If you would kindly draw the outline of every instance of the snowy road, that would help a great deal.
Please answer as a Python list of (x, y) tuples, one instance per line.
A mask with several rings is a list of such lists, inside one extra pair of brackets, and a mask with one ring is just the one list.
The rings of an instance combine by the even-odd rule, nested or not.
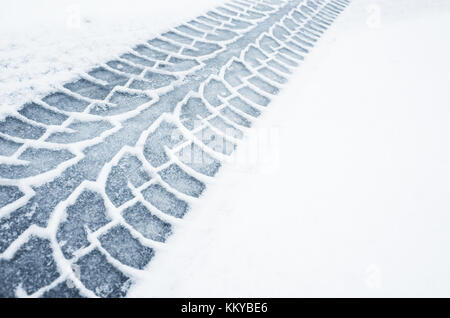
[(58, 90), (24, 105), (15, 112), (4, 115), (0, 123), (0, 258), (1, 296), (68, 297), (84, 296), (117, 297), (126, 295), (131, 284), (145, 274), (143, 270), (158, 251), (166, 249), (165, 241), (199, 197), (255, 120), (278, 92), (294, 69), (348, 4), (346, 0), (286, 1), (233, 1), (162, 34), (62, 85)]

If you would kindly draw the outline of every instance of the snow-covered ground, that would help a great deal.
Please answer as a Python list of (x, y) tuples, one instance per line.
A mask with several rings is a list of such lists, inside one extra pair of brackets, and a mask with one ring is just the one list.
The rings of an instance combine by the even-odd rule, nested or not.
[(163, 1), (147, 0), (41, 0), (37, 1), (21, 0), (3, 0), (0, 12), (0, 118), (30, 100), (43, 97), (47, 93), (55, 90), (55, 86), (74, 78), (78, 73), (83, 72), (122, 53), (138, 43), (145, 41), (178, 24), (197, 16), (225, 0), (196, 0), (186, 5), (186, 1), (178, 0), (167, 0)]
[[(170, 240), (166, 248), (149, 266), (148, 277), (131, 291), (130, 296), (223, 296), (227, 297), (330, 296), (450, 296), (450, 258), (448, 254), (450, 243), (450, 152), (447, 144), (450, 139), (450, 60), (450, 1), (392, 0), (371, 1), (354, 1), (322, 39), (254, 128), (259, 134), (273, 136), (272, 142), (262, 142), (263, 153), (273, 154), (271, 160), (261, 156), (259, 163), (250, 167), (241, 162), (224, 168), (220, 176)], [(236, 154), (240, 156), (256, 143), (250, 137), (247, 145), (241, 145)], [(267, 152), (267, 143), (276, 148)]]
[[(322, 38), (289, 82), (252, 129), (252, 133), (233, 156), (238, 159), (222, 168), (218, 176), (185, 218), (177, 225), (173, 235), (150, 263), (143, 278), (129, 293), (130, 297), (226, 296), (450, 296), (450, 258), (447, 254), (450, 238), (448, 231), (450, 218), (450, 153), (448, 149), (450, 110), (450, 60), (450, 2), (446, 0), (354, 0)], [(223, 1), (199, 0), (189, 2), (178, 0), (153, 1), (59, 0), (3, 0), (0, 15), (0, 117), (32, 99), (40, 98), (77, 74), (117, 55), (131, 46), (190, 18)]]

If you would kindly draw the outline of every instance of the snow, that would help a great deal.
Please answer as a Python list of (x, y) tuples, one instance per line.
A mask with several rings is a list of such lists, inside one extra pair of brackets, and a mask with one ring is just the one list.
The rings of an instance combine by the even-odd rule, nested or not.
[[(36, 264), (18, 293), (39, 295), (49, 292), (78, 295), (65, 284), (70, 281), (86, 296), (124, 296), (128, 285), (124, 274), (140, 278), (128, 297), (233, 296), (448, 296), (450, 260), (446, 253), (448, 244), (450, 154), (446, 146), (448, 138), (450, 64), (448, 60), (450, 45), (448, 36), (450, 5), (446, 0), (365, 0), (353, 2), (321, 40), (277, 97), (267, 107), (251, 130), (243, 128), (245, 137), (242, 144), (240, 131), (231, 132), (240, 146), (213, 180), (200, 174), (214, 175), (220, 164), (212, 159), (210, 166), (193, 166), (189, 176), (172, 164), (155, 171), (148, 162), (166, 163), (166, 148), (181, 152), (208, 154), (189, 146), (179, 149), (163, 141), (158, 129), (176, 130), (174, 116), (162, 115), (148, 128), (148, 118), (142, 114), (148, 105), (124, 105), (134, 110), (117, 108), (92, 109), (100, 114), (115, 115), (109, 118), (114, 128), (104, 134), (99, 130), (111, 128), (89, 122), (89, 114), (76, 115), (67, 127), (78, 133), (72, 135), (50, 128), (33, 146), (52, 135), (52, 141), (73, 143), (67, 148), (77, 157), (72, 159), (63, 146), (47, 152), (20, 151), (25, 159), (40, 156), (51, 160), (35, 160), (26, 168), (11, 173), (29, 178), (11, 185), (0, 194), (20, 198), (1, 212), (2, 218), (24, 204), (34, 195), (29, 185), (40, 186), (38, 194), (55, 208), (45, 229), (34, 225), (28, 228), (13, 242), (3, 254), (4, 260), (13, 260), (18, 268), (24, 263)], [(199, 0), (188, 3), (178, 0), (154, 1), (132, 0), (127, 1), (5, 0), (0, 15), (0, 119), (27, 102), (41, 98), (82, 72), (119, 55), (131, 47), (199, 14), (223, 1)], [(47, 189), (45, 181), (52, 180), (82, 156), (80, 152), (100, 140), (106, 141), (100, 146), (88, 148), (86, 157), (95, 155), (107, 162), (101, 171), (88, 171), (99, 181), (72, 180), (76, 188), (65, 201), (58, 201), (67, 191), (64, 176)], [(128, 137), (145, 148), (143, 153), (132, 147), (119, 145), (120, 133), (109, 139), (128, 120), (137, 127)], [(213, 80), (200, 86), (205, 99), (213, 106), (228, 90)], [(186, 95), (185, 100), (188, 110), (182, 114), (193, 126), (196, 119), (189, 114), (202, 111), (194, 96)], [(131, 224), (143, 234), (124, 226), (116, 208), (127, 195), (136, 199), (123, 205)], [(83, 221), (74, 211), (94, 202), (95, 213)], [(154, 184), (143, 179), (140, 162), (158, 178)], [(114, 200), (86, 199), (90, 194), (109, 199), (117, 189), (130, 190)], [(151, 206), (136, 204), (144, 198), (162, 211), (152, 210), (156, 215), (143, 214)], [(162, 91), (172, 89), (176, 78), (161, 78)], [(158, 185), (163, 181), (171, 186), (188, 205)], [(73, 246), (79, 257), (73, 265), (64, 256)], [(39, 137), (44, 131), (25, 127), (18, 132)], [(58, 233), (64, 252), (52, 235), (66, 221), (72, 223)], [(114, 220), (94, 235), (90, 234), (106, 219)], [(263, 96), (254, 94), (254, 102), (262, 105), (269, 102)], [(124, 266), (143, 267), (151, 257), (150, 265), (142, 272)], [(53, 252), (51, 267), (39, 266)], [(0, 153), (14, 152), (17, 145), (9, 144)], [(208, 129), (199, 132), (199, 138), (211, 136)], [(186, 216), (180, 221), (163, 213)], [(204, 184), (196, 179), (207, 180), (207, 190), (202, 194)], [(139, 224), (153, 222), (150, 229)], [(64, 120), (49, 116), (48, 121)], [(150, 246), (143, 249), (138, 240)], [(63, 275), (54, 279), (58, 269)], [(161, 148), (155, 147), (160, 138)], [(5, 159), (20, 162), (18, 158)]]
[(42, 0), (38, 1), (18, 0), (3, 0), (0, 12), (0, 119), (6, 113), (10, 113), (30, 100), (41, 98), (78, 74), (119, 55), (131, 47), (189, 19), (197, 16), (207, 9), (224, 2), (223, 0), (197, 0), (186, 6), (186, 1), (178, 0), (153, 1), (143, 0)]
[(224, 166), (213, 184), (177, 227), (164, 250), (159, 251), (149, 266), (147, 276), (130, 290), (130, 297), (215, 297), (342, 296), (347, 297), (450, 296), (450, 259), (447, 252), (450, 242), (449, 225), (450, 155), (447, 145), (450, 135), (449, 125), (450, 41), (449, 37), (450, 5), (448, 1), (405, 1), (372, 0), (353, 2), (321, 40), (278, 97), (269, 106), (252, 130), (255, 134), (237, 148), (235, 162)]

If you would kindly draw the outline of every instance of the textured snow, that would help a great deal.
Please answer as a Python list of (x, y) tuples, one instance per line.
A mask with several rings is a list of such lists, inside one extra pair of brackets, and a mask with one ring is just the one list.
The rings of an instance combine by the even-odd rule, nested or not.
[(42, 0), (38, 1), (18, 0), (3, 0), (0, 12), (0, 118), (11, 111), (32, 100), (44, 97), (46, 93), (53, 91), (58, 85), (71, 79), (76, 75), (119, 55), (137, 43), (145, 41), (167, 29), (196, 16), (202, 13), (207, 9), (224, 2), (223, 0), (197, 0), (187, 5), (185, 1), (178, 0), (158, 1), (136, 0), (125, 1), (119, 0), (76, 0)]
[[(432, 0), (373, 0), (353, 2), (321, 39), (275, 101), (271, 103), (251, 130), (258, 133), (246, 139), (232, 156), (245, 158), (225, 165), (202, 198), (168, 241), (170, 248), (157, 254), (145, 278), (131, 289), (129, 296), (210, 297), (354, 296), (358, 297), (409, 296), (449, 296), (450, 277), (449, 234), (450, 153), (447, 145), (450, 138), (449, 122), (450, 44), (450, 5), (448, 1)], [(257, 138), (266, 131), (280, 131), (267, 154), (278, 154), (279, 158), (264, 162), (265, 155), (248, 156), (251, 148), (263, 152)]]
[[(221, 15), (237, 14), (222, 7), (206, 16), (175, 28), (187, 36), (166, 30), (214, 5), (210, 2), (197, 1), (187, 11), (181, 2), (115, 2), (75, 3), (48, 1), (38, 8), (48, 14), (28, 16), (22, 9), (25, 2), (7, 2), (1, 44), (0, 65), (4, 71), (0, 76), (0, 133), (30, 140), (17, 155), (0, 162), (0, 176), (10, 183), (19, 177), (28, 179), (19, 186), (1, 185), (0, 202), (7, 204), (1, 219), (2, 234), (0, 268), (5, 269), (0, 275), (10, 295), (80, 296), (73, 282), (84, 296), (123, 297), (136, 279), (142, 277), (129, 296), (293, 296), (400, 295), (443, 294), (444, 288), (428, 282), (442, 282), (449, 261), (440, 249), (449, 239), (441, 228), (448, 220), (445, 198), (446, 189), (448, 152), (440, 150), (447, 138), (446, 117), (448, 71), (428, 81), (434, 70), (448, 68), (448, 43), (444, 29), (448, 28), (449, 5), (441, 0), (422, 2), (401, 0), (394, 5), (386, 0), (355, 2), (304, 64), (303, 57), (324, 27), (312, 19), (297, 37), (280, 49), (280, 44), (298, 25), (289, 18), (282, 19), (284, 27), (272, 28), (273, 37), (264, 36), (253, 44), (256, 37), (289, 11), (294, 1), (257, 25), (248, 37), (232, 40), (250, 25)], [(299, 66), (300, 73), (281, 96), (274, 98), (290, 71), (286, 66)], [(1, 154), (11, 154), (22, 145), (0, 137)], [(38, 102), (44, 95), (43, 102), (74, 114), (62, 127), (55, 127), (68, 117)], [(225, 27), (207, 34), (213, 24), (230, 20)], [(143, 69), (154, 64), (138, 54), (160, 61), (153, 71)], [(303, 6), (295, 13), (300, 19), (312, 9)], [(13, 110), (25, 103), (18, 118), (10, 116)], [(179, 44), (152, 36), (163, 33)], [(250, 20), (264, 17), (255, 11), (247, 16)], [(95, 122), (92, 115), (114, 116)], [(128, 73), (134, 79), (127, 88), (117, 88), (128, 82)], [(223, 161), (224, 166), (217, 179), (210, 180), (217, 172)], [(221, 46), (207, 41), (222, 41), (226, 50), (220, 51)], [(253, 120), (265, 110), (261, 123)], [(258, 5), (260, 11), (273, 10), (265, 5)], [(132, 45), (153, 38), (148, 45)], [(271, 143), (261, 152), (261, 141)], [(206, 41), (191, 41), (201, 35)], [(248, 46), (240, 57), (234, 54)], [(430, 47), (434, 60), (428, 63)], [(64, 7), (67, 14), (55, 14)], [(177, 58), (178, 51), (189, 58)], [(247, 135), (250, 125), (255, 133)]]

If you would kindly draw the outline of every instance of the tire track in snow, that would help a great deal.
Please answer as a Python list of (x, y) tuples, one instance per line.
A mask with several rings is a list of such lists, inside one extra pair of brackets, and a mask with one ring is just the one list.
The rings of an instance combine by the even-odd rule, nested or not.
[(158, 249), (165, 248), (164, 242), (189, 209), (191, 203), (199, 197), (224, 160), (232, 153), (247, 130), (285, 83), (293, 68), (299, 65), (318, 39), (348, 4), (348, 0), (264, 0), (260, 1), (234, 0), (136, 47), (113, 60), (91, 70), (72, 82), (64, 84), (59, 91), (25, 105), (15, 114), (0, 120), (0, 289), (0, 296), (69, 297), (122, 297)]

